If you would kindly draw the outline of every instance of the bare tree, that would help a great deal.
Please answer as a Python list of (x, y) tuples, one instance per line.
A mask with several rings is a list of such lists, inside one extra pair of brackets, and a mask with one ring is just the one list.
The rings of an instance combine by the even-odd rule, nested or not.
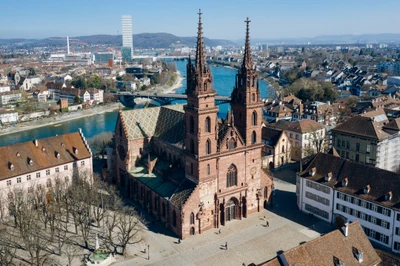
[(12, 235), (8, 234), (7, 230), (4, 226), (0, 226), (0, 236), (1, 234), (0, 243), (0, 266), (4, 266), (13, 265), (13, 261), (15, 257), (16, 253), (16, 249), (14, 241), (11, 236)]
[(118, 220), (117, 227), (119, 232), (118, 233), (119, 246), (122, 248), (121, 254), (125, 256), (127, 244), (136, 244), (142, 241), (141, 235), (140, 233), (143, 228), (141, 223), (138, 218), (136, 211), (131, 207), (125, 206), (122, 211), (118, 212)]

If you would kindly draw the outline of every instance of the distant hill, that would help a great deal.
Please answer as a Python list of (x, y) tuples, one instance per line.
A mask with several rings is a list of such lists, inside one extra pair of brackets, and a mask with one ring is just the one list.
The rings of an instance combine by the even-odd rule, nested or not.
[[(278, 38), (274, 39), (266, 38), (252, 39), (252, 43), (258, 43), (281, 44), (304, 44), (308, 43), (313, 44), (343, 44), (366, 43), (400, 43), (400, 34), (396, 33), (383, 33), (381, 34), (365, 34), (355, 35), (351, 34), (337, 35), (323, 35), (314, 37), (306, 38)], [(236, 43), (240, 44), (244, 43), (244, 40), (237, 40)]]
[[(138, 34), (134, 34), (133, 39), (134, 47), (144, 49), (149, 48), (167, 48), (175, 46), (188, 46), (192, 47), (196, 45), (196, 37), (180, 37), (167, 33), (142, 33)], [(66, 46), (66, 37), (51, 37), (44, 39), (0, 39), (0, 45), (17, 45), (24, 48), (43, 46)], [(79, 41), (90, 45), (101, 44), (113, 46), (122, 46), (122, 35), (92, 35), (90, 36), (84, 36), (70, 37), (70, 40)], [(222, 45), (226, 46), (229, 45), (235, 45), (235, 43), (228, 40), (204, 38), (205, 45), (213, 46)]]

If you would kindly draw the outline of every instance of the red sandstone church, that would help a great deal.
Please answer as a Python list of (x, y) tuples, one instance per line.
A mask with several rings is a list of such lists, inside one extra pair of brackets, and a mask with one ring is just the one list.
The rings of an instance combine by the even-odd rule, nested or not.
[(199, 18), (196, 55), (194, 64), (189, 60), (187, 66), (187, 105), (174, 105), (119, 112), (115, 133), (117, 153), (117, 170), (118, 182), (128, 195), (157, 219), (183, 239), (212, 228), (218, 228), (235, 219), (244, 219), (251, 213), (258, 212), (268, 204), (274, 180), (262, 168), (262, 150), (263, 146), (261, 130), (262, 118), (262, 105), (256, 71), (253, 68), (249, 36), (249, 20), (247, 20), (245, 51), (243, 63), (236, 76), (236, 85), (231, 94), (231, 110), (226, 119), (218, 119), (218, 108), (215, 104), (216, 91), (212, 87), (213, 79), (209, 68), (206, 64), (202, 31), (201, 12)]

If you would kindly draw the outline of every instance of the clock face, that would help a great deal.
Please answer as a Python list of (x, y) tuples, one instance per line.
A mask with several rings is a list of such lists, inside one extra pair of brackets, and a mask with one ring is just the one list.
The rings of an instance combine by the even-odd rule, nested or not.
[(125, 148), (121, 145), (119, 145), (118, 148), (118, 154), (121, 160), (124, 161), (126, 157), (126, 152)]

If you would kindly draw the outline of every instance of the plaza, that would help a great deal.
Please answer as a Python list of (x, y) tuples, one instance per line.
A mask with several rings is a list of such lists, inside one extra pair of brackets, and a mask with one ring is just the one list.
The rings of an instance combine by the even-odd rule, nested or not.
[[(149, 220), (148, 229), (144, 233), (144, 241), (128, 251), (133, 258), (113, 264), (118, 266), (131, 265), (203, 265), (207, 266), (214, 265), (240, 265), (253, 263), (258, 264), (274, 258), (279, 250), (287, 250), (297, 246), (303, 242), (312, 240), (334, 229), (330, 224), (300, 212), (297, 207), (296, 203), (295, 184), (280, 180), (275, 178), (275, 193), (273, 201), (273, 207), (250, 216), (244, 219), (231, 221), (220, 227), (221, 232), (215, 229), (193, 236), (178, 243), (178, 238), (160, 224)], [(273, 174), (292, 183), (294, 179), (294, 171), (287, 169)], [(267, 227), (267, 220), (270, 225)], [(224, 247), (227, 242), (227, 249)]]

